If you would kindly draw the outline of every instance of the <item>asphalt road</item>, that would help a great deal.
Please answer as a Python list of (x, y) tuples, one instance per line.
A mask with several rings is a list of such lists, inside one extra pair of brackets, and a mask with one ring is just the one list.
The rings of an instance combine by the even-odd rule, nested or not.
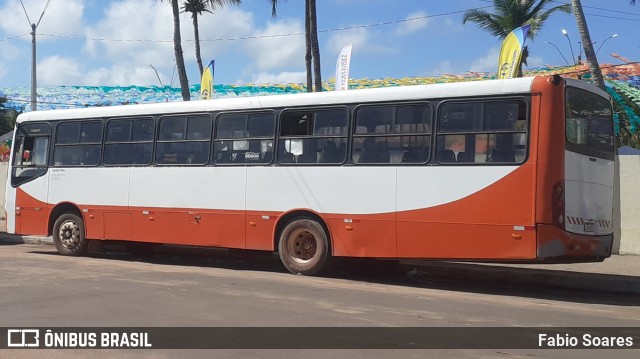
[[(263, 327), (318, 326), (343, 327), (423, 327), (427, 326), (502, 327), (538, 326), (547, 327), (640, 327), (640, 308), (635, 297), (561, 290), (541, 286), (531, 287), (433, 279), (399, 271), (384, 277), (356, 277), (346, 271), (338, 270), (328, 277), (307, 277), (290, 275), (274, 257), (242, 258), (215, 254), (195, 255), (178, 251), (147, 256), (136, 256), (117, 251), (77, 258), (59, 256), (51, 246), (23, 245), (0, 245), (0, 327), (214, 327), (237, 326)], [(353, 358), (430, 357), (429, 352), (421, 350), (216, 350), (188, 350), (188, 357), (264, 357), (275, 358), (303, 356), (307, 358), (348, 357)], [(437, 357), (527, 357), (599, 358), (607, 354), (616, 357), (637, 357), (639, 351), (539, 350), (436, 350)], [(184, 355), (178, 350), (5, 350), (0, 357), (32, 358), (132, 357), (167, 358)]]

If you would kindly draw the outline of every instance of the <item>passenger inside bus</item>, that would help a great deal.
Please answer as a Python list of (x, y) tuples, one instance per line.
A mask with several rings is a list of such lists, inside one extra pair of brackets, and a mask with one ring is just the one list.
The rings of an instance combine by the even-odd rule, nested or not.
[(295, 163), (295, 157), (292, 153), (287, 151), (284, 144), (284, 141), (280, 141), (278, 152), (278, 161), (281, 163)]
[(371, 137), (364, 139), (361, 152), (358, 163), (373, 163), (377, 162), (376, 148), (375, 143), (375, 139)]
[(465, 151), (465, 135), (449, 135), (445, 137), (445, 149), (439, 153), (438, 160), (440, 162), (448, 163), (455, 162), (471, 162), (471, 158)]
[(320, 163), (335, 163), (342, 162), (345, 156), (339, 150), (334, 140), (327, 140), (324, 145), (324, 147), (320, 154), (318, 161)]
[(495, 148), (492, 149), (491, 148), (487, 162), (516, 162), (515, 157), (513, 145), (513, 136), (509, 134), (510, 135), (499, 135), (497, 136)]

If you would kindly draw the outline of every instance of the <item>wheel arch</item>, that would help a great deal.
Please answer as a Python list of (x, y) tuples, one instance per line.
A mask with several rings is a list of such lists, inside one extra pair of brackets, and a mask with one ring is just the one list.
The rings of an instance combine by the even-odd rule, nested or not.
[(278, 218), (275, 228), (273, 238), (273, 247), (274, 251), (278, 251), (278, 247), (280, 239), (282, 232), (288, 223), (295, 218), (300, 217), (306, 217), (316, 221), (321, 225), (327, 236), (329, 248), (329, 253), (333, 256), (333, 245), (332, 240), (333, 237), (329, 228), (325, 221), (320, 214), (312, 210), (306, 209), (297, 209), (286, 212)]
[(47, 235), (51, 236), (53, 232), (53, 227), (58, 217), (65, 213), (70, 213), (74, 214), (78, 216), (84, 220), (84, 216), (83, 216), (81, 211), (77, 205), (73, 203), (68, 202), (64, 202), (58, 204), (51, 209), (48, 222)]

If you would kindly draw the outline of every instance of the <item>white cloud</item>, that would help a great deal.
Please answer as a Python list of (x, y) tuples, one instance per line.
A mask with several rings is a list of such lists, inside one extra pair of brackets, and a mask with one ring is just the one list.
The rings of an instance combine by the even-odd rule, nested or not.
[(345, 30), (334, 33), (327, 42), (328, 46), (328, 53), (337, 56), (343, 47), (349, 43), (353, 43), (353, 51), (355, 57), (364, 53), (387, 54), (396, 52), (399, 50), (381, 45), (380, 45), (373, 41), (371, 32), (364, 28), (357, 28), (355, 29)]
[(406, 21), (399, 24), (395, 30), (395, 34), (401, 36), (407, 35), (415, 32), (421, 29), (426, 27), (430, 22), (427, 17), (426, 19), (427, 13), (423, 11), (417, 11), (409, 14), (405, 19)]
[(283, 20), (276, 22), (269, 22), (266, 28), (255, 32), (254, 36), (271, 36), (283, 34), (288, 34), (301, 33), (301, 35), (295, 36), (279, 36), (263, 38), (246, 41), (245, 46), (245, 50), (250, 56), (256, 67), (261, 70), (285, 69), (295, 66), (304, 66), (305, 43), (304, 40), (304, 29), (302, 23), (297, 20)]
[(299, 72), (289, 72), (271, 73), (267, 73), (263, 72), (258, 74), (253, 75), (251, 82), (256, 84), (273, 83), (306, 83), (306, 71)]
[(491, 48), (484, 57), (478, 58), (473, 62), (469, 68), (469, 71), (476, 72), (486, 72), (497, 71), (498, 62), (499, 56), (499, 50), (496, 48)]
[(142, 66), (131, 68), (115, 65), (111, 67), (102, 67), (94, 69), (88, 69), (86, 65), (73, 59), (57, 56), (54, 56), (43, 59), (37, 66), (39, 86), (58, 86), (67, 84), (97, 86), (104, 85), (141, 84), (148, 85), (158, 85), (158, 81), (152, 69), (146, 66)]
[[(66, 0), (64, 1), (52, 1), (43, 16), (37, 28), (36, 34), (61, 35), (79, 35), (84, 27), (82, 17), (83, 19), (84, 5), (83, 0)], [(29, 18), (29, 22), (22, 7), (19, 0), (7, 0), (2, 8), (0, 8), (0, 14), (4, 14), (0, 23), (0, 28), (4, 29), (8, 35), (17, 35), (31, 33), (31, 27), (29, 23), (37, 23), (40, 17), (43, 12), (46, 1), (38, 0), (23, 0), (24, 6)], [(39, 36), (37, 41), (48, 41), (56, 38), (44, 36)], [(31, 36), (23, 36), (22, 38), (27, 41), (31, 40)], [(6, 14), (12, 14), (10, 17)]]
[[(173, 42), (173, 16), (169, 3), (163, 4), (156, 0), (124, 0), (110, 4), (100, 22), (87, 29), (87, 37), (130, 41), (99, 41), (87, 40), (84, 49), (89, 56), (111, 65), (90, 71), (88, 76), (91, 82), (100, 80), (110, 84), (134, 84), (157, 85), (158, 81), (152, 69), (147, 66), (149, 62), (156, 68), (163, 83), (168, 85), (175, 66)], [(202, 61), (205, 66), (208, 62), (236, 45), (233, 41), (209, 41), (211, 40), (245, 36), (250, 33), (253, 22), (252, 14), (244, 11), (237, 7), (226, 7), (214, 14), (206, 14), (198, 18)], [(192, 75), (197, 73), (195, 55), (194, 31), (190, 14), (182, 14), (180, 18), (183, 55), (191, 83), (200, 81)], [(140, 21), (139, 14), (146, 14), (145, 21)]]
[[(115, 63), (126, 64), (133, 67), (151, 62), (158, 67), (167, 66), (173, 66), (173, 46), (171, 40), (173, 36), (171, 24), (172, 20), (171, 10), (170, 6), (159, 6), (158, 1), (148, 0), (112, 2), (106, 10), (104, 18), (100, 22), (86, 30), (87, 37), (91, 38), (110, 39), (106, 41), (98, 41), (88, 40), (85, 46), (85, 51), (91, 56), (100, 57), (103, 61), (105, 57)], [(145, 21), (140, 21), (139, 14), (146, 14)], [(154, 40), (158, 42), (142, 41), (130, 41), (133, 40)]]
[(80, 63), (75, 60), (58, 56), (51, 56), (53, 57), (48, 57), (37, 63), (37, 70), (38, 86), (56, 86), (68, 84), (77, 84), (79, 80), (83, 78), (83, 74)]
[[(216, 58), (220, 55), (231, 51), (241, 46), (238, 41), (230, 40), (222, 40), (248, 36), (251, 34), (254, 22), (253, 14), (242, 10), (241, 8), (233, 6), (228, 6), (213, 14), (206, 14), (199, 18), (199, 30), (201, 54), (203, 66), (206, 66), (210, 60)], [(195, 51), (194, 32), (191, 16), (183, 16), (181, 19), (181, 29), (182, 39), (187, 41), (183, 41), (183, 49), (185, 60), (191, 61), (195, 62)]]
[(366, 46), (369, 42), (369, 32), (364, 28), (356, 28), (337, 32), (332, 35), (328, 42), (328, 46), (331, 52), (337, 54), (341, 51), (343, 47), (349, 43), (353, 43), (354, 49), (359, 50)]

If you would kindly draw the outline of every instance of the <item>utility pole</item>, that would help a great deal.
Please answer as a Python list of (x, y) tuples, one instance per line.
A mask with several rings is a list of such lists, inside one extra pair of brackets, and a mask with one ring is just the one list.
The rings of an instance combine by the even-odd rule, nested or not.
[(37, 25), (34, 23), (31, 24), (32, 32), (31, 31), (32, 39), (32, 57), (31, 80), (31, 110), (36, 112), (37, 108), (37, 90), (36, 67), (36, 29)]
[(31, 28), (32, 42), (32, 57), (31, 80), (31, 99), (30, 103), (32, 112), (37, 110), (37, 89), (36, 66), (36, 30), (42, 19), (52, 0), (48, 0), (37, 22), (35, 23), (31, 22), (23, 2), (24, 1), (20, 0), (24, 13), (29, 24)]

